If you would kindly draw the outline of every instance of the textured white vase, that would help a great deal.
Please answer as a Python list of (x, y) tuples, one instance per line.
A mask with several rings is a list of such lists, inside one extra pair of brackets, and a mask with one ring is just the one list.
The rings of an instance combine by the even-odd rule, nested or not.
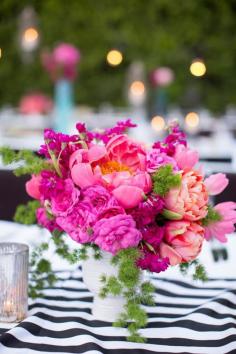
[(123, 307), (125, 303), (124, 297), (120, 296), (113, 296), (109, 295), (104, 299), (100, 298), (99, 294), (102, 284), (100, 280), (102, 275), (110, 276), (113, 275), (117, 277), (118, 273), (118, 267), (111, 265), (110, 261), (112, 257), (112, 255), (106, 252), (102, 252), (102, 259), (98, 260), (94, 259), (92, 251), (91, 251), (87, 260), (83, 262), (82, 268), (83, 280), (88, 289), (93, 293), (94, 297), (92, 309), (92, 313), (96, 320), (113, 322), (118, 319), (121, 312), (123, 312)]

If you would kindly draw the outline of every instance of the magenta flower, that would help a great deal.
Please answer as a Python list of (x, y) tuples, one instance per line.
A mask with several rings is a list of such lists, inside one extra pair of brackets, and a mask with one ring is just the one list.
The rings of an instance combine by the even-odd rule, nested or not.
[(229, 234), (233, 233), (235, 229), (234, 225), (236, 224), (236, 203), (234, 202), (225, 202), (217, 204), (214, 208), (214, 209), (219, 215), (220, 220), (216, 221), (209, 222), (209, 223), (205, 228), (205, 238), (208, 240), (212, 238), (214, 238), (218, 239), (218, 240), (223, 243), (228, 241), (227, 240), (226, 235)]
[(50, 219), (48, 217), (45, 209), (43, 208), (38, 208), (36, 212), (36, 216), (38, 224), (43, 227), (52, 232), (56, 230), (61, 230), (60, 226), (57, 224), (55, 219), (54, 218)]
[(65, 216), (71, 212), (79, 200), (80, 194), (80, 193), (79, 189), (75, 187), (72, 180), (71, 179), (67, 179), (65, 180), (61, 180), (61, 184), (56, 186), (58, 187), (54, 190), (51, 200), (51, 207), (52, 211), (55, 216)]
[(147, 172), (152, 173), (156, 172), (156, 170), (162, 166), (167, 165), (167, 164), (172, 165), (174, 170), (178, 170), (177, 164), (174, 158), (171, 157), (166, 154), (167, 153), (162, 152), (158, 149), (153, 149), (147, 153), (146, 160), (146, 166)]
[(186, 137), (185, 133), (181, 130), (178, 124), (179, 123), (173, 122), (170, 127), (170, 134), (165, 138), (163, 142), (158, 142), (154, 143), (153, 148), (160, 149), (161, 152), (164, 152), (170, 156), (172, 156), (175, 154), (176, 148), (179, 144), (181, 144), (185, 146), (187, 146)]
[(218, 174), (214, 174), (205, 179), (204, 183), (209, 194), (210, 195), (217, 195), (224, 191), (224, 190), (227, 186), (229, 182), (229, 181), (225, 174), (221, 173), (216, 173)]
[(93, 227), (94, 235), (94, 242), (103, 250), (115, 254), (121, 250), (126, 248), (133, 247), (137, 246), (142, 237), (141, 233), (136, 228), (135, 222), (131, 216), (123, 214), (125, 215), (117, 215), (112, 217), (108, 219), (102, 219), (97, 222)]
[(165, 271), (168, 267), (169, 265), (169, 261), (167, 257), (163, 258), (163, 259), (157, 254), (151, 252), (146, 249), (145, 248), (142, 252), (142, 256), (138, 261), (137, 263), (138, 267), (139, 267), (144, 270), (150, 270), (148, 271), (153, 272), (160, 273), (161, 271)]
[(151, 224), (142, 230), (143, 241), (144, 241), (150, 245), (155, 249), (157, 249), (160, 244), (162, 240), (164, 235), (165, 229), (164, 227), (160, 227), (155, 224)]
[(93, 209), (95, 214), (99, 214), (108, 209), (111, 208), (119, 206), (117, 201), (110, 193), (107, 189), (100, 185), (94, 185), (82, 190), (83, 201), (90, 204), (91, 205)]

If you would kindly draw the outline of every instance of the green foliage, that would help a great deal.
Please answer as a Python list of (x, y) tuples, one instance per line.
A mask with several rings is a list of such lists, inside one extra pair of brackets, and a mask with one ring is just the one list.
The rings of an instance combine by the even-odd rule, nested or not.
[[(1, 23), (0, 30), (0, 40), (2, 51), (0, 70), (1, 83), (5, 83), (0, 86), (0, 104), (18, 103), (21, 96), (30, 91), (41, 91), (53, 95), (53, 85), (42, 68), (40, 61), (40, 54), (45, 49), (54, 47), (58, 42), (69, 42), (80, 48), (82, 54), (79, 69), (79, 76), (75, 91), (75, 97), (76, 101), (83, 104), (98, 105), (107, 101), (119, 106), (124, 103), (123, 91), (127, 67), (135, 60), (140, 60), (144, 62), (147, 73), (159, 66), (169, 66), (175, 71), (175, 82), (167, 89), (172, 102), (181, 102), (184, 107), (200, 103), (215, 111), (221, 110), (228, 105), (236, 102), (235, 70), (236, 50), (234, 30), (236, 25), (235, 10), (235, 2), (231, 0), (224, 1), (216, 0), (207, 1), (203, 0), (156, 1), (130, 0), (118, 0), (114, 2), (107, 0), (98, 1), (90, 0), (70, 0), (68, 12), (68, 2), (49, 0), (39, 1), (35, 0), (2, 0), (0, 10)], [(18, 18), (21, 12), (29, 4), (34, 7), (39, 17), (40, 47), (26, 63), (23, 62), (17, 40)], [(207, 75), (202, 78), (193, 77), (189, 72), (189, 66), (192, 60), (196, 56), (204, 57), (207, 67)], [(120, 47), (124, 55), (124, 62), (119, 67), (108, 67), (105, 61), (106, 53), (112, 47)], [(69, 26), (62, 26), (66, 12)], [(189, 88), (189, 96), (185, 93)]]
[(178, 187), (180, 186), (181, 182), (181, 176), (178, 174), (174, 174), (173, 171), (173, 167), (170, 165), (166, 165), (161, 167), (152, 175), (153, 187), (153, 189), (154, 193), (161, 196), (165, 196), (171, 188)]
[(30, 201), (25, 205), (19, 205), (16, 210), (15, 213), (14, 217), (14, 221), (22, 224), (29, 225), (35, 224), (37, 223), (36, 216), (36, 212), (40, 205), (39, 201), (35, 200), (31, 201)]
[(201, 264), (200, 263), (198, 259), (195, 260), (191, 262), (181, 263), (179, 266), (179, 268), (181, 272), (183, 275), (187, 275), (190, 270), (194, 267), (194, 271), (192, 275), (193, 280), (200, 280), (204, 282), (208, 280), (207, 274), (205, 269), (203, 265)]
[(34, 154), (34, 152), (27, 150), (22, 150), (18, 152), (13, 151), (11, 148), (5, 147), (0, 147), (0, 155), (2, 158), (4, 164), (7, 165), (14, 163), (20, 163), (20, 166), (15, 169), (14, 172), (15, 175), (18, 176), (29, 174), (33, 174), (38, 175), (41, 171), (46, 169), (49, 170), (53, 169), (53, 167), (50, 163), (39, 157)]
[(29, 285), (29, 289), (28, 292), (30, 297), (34, 299), (38, 297), (42, 297), (43, 295), (42, 290), (45, 288), (53, 285), (57, 279), (52, 269), (51, 262), (43, 257), (44, 252), (48, 250), (48, 243), (42, 243), (41, 245), (35, 248), (31, 255), (30, 264), (31, 277)]
[(102, 275), (101, 279), (102, 287), (99, 295), (104, 298), (110, 294), (117, 296), (122, 295), (126, 298), (126, 303), (124, 307), (124, 311), (113, 325), (116, 327), (127, 327), (129, 333), (128, 340), (138, 342), (143, 342), (146, 340), (139, 333), (139, 329), (146, 326), (147, 322), (147, 315), (145, 311), (141, 306), (141, 304), (154, 305), (153, 293), (155, 289), (153, 285), (149, 282), (141, 282), (141, 272), (136, 263), (140, 255), (139, 251), (133, 248), (121, 250), (117, 255), (112, 258), (111, 263), (118, 266), (118, 277)]
[(81, 248), (77, 248), (73, 250), (71, 250), (69, 246), (66, 243), (63, 237), (63, 233), (58, 232), (56, 236), (54, 232), (54, 236), (52, 238), (52, 239), (56, 247), (55, 253), (61, 257), (66, 260), (71, 264), (75, 264), (80, 260), (86, 260), (87, 258), (87, 251), (88, 245), (82, 245)]
[(208, 205), (208, 212), (205, 218), (201, 221), (203, 226), (208, 226), (210, 223), (220, 221), (221, 219), (221, 215), (210, 205)]

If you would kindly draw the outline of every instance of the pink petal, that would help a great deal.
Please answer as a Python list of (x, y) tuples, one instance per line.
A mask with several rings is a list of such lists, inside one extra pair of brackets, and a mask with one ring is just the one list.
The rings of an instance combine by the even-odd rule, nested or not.
[(143, 199), (143, 192), (140, 188), (133, 186), (122, 185), (115, 189), (114, 189), (112, 193), (120, 204), (120, 205), (126, 209), (132, 208), (138, 205)]
[(90, 163), (101, 160), (103, 158), (107, 155), (107, 151), (105, 147), (101, 145), (93, 145), (88, 151), (88, 159)]
[(91, 167), (89, 163), (78, 163), (71, 169), (71, 173), (72, 179), (75, 184), (81, 188), (85, 188), (89, 186), (93, 185), (96, 183), (96, 179), (94, 175)]
[(182, 262), (182, 258), (173, 248), (166, 244), (167, 243), (162, 242), (160, 245), (160, 252), (161, 258), (169, 257), (170, 265), (173, 266), (181, 263)]
[(209, 177), (205, 179), (204, 183), (206, 187), (209, 194), (210, 195), (217, 195), (221, 193), (227, 186), (229, 182), (229, 181), (225, 174), (221, 173), (216, 173), (218, 174), (214, 174)]

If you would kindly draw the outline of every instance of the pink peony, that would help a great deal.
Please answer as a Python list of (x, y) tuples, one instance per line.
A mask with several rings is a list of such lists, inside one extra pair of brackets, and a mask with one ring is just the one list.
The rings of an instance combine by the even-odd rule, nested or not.
[(142, 189), (134, 186), (122, 185), (112, 191), (112, 193), (122, 207), (126, 209), (134, 208), (135, 207), (142, 201), (144, 197), (144, 193)]
[(143, 171), (145, 167), (145, 159), (146, 153), (143, 147), (139, 144), (133, 141), (126, 136), (128, 135), (114, 135), (108, 142), (106, 146), (109, 158), (129, 168), (130, 170), (135, 171), (138, 169)]
[(32, 175), (31, 179), (28, 181), (27, 181), (25, 186), (26, 190), (26, 191), (30, 197), (34, 198), (39, 200), (41, 196), (40, 190), (41, 176), (39, 175)]
[(226, 234), (230, 234), (234, 232), (235, 229), (234, 224), (236, 224), (236, 203), (234, 202), (224, 202), (217, 204), (214, 208), (214, 210), (219, 214), (220, 220), (216, 221), (209, 222), (209, 223), (205, 228), (205, 238), (208, 240), (214, 237), (220, 241), (221, 243), (227, 242)]
[(207, 213), (208, 194), (205, 186), (203, 182), (203, 177), (199, 172), (191, 170), (192, 171), (183, 172), (182, 177), (181, 187), (171, 189), (165, 198), (165, 207), (169, 210), (178, 214), (183, 218), (187, 220), (194, 221), (199, 220), (205, 217)]
[(166, 223), (164, 239), (160, 245), (160, 254), (162, 258), (168, 257), (171, 265), (176, 265), (183, 262), (188, 262), (193, 260), (197, 257), (201, 250), (204, 237), (204, 228), (197, 223), (186, 221), (170, 221)]
[(177, 145), (175, 151), (174, 158), (176, 161), (179, 168), (185, 170), (189, 170), (193, 168), (199, 160), (199, 155), (197, 151), (192, 150), (188, 148), (184, 145), (180, 144), (181, 145)]
[(205, 179), (204, 183), (208, 192), (209, 195), (217, 195), (221, 193), (227, 186), (229, 182), (229, 181), (225, 174), (221, 173), (216, 173), (218, 174), (214, 174), (209, 177)]
[(79, 200), (80, 193), (79, 189), (75, 187), (71, 179), (65, 179), (67, 180), (62, 180), (62, 182), (60, 188), (56, 188), (56, 189), (51, 199), (51, 207), (52, 211), (55, 216), (65, 216), (70, 213), (73, 209), (75, 205)]
[(74, 240), (79, 243), (83, 243), (92, 242), (94, 239), (92, 230), (92, 226), (96, 220), (96, 216), (93, 212), (91, 206), (85, 203), (81, 202), (76, 205), (73, 209), (71, 213), (66, 216), (60, 216), (56, 218), (57, 224)]
[(167, 155), (166, 153), (162, 152), (158, 149), (152, 149), (151, 151), (147, 153), (146, 160), (146, 168), (149, 173), (153, 173), (156, 172), (157, 169), (164, 165), (168, 164), (172, 165), (174, 170), (178, 169), (177, 166), (175, 159)]
[(141, 233), (136, 229), (135, 223), (133, 219), (130, 215), (117, 215), (107, 219), (102, 219), (97, 222), (94, 226), (94, 242), (103, 250), (115, 254), (122, 249), (133, 247), (137, 246), (142, 237)]

